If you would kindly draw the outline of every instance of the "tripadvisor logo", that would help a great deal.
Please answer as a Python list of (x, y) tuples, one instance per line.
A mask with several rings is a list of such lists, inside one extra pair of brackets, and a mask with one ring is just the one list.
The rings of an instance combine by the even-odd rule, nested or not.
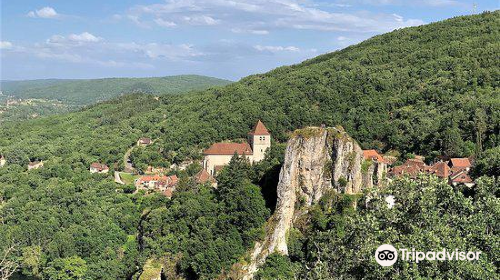
[(418, 263), (423, 260), (432, 261), (469, 261), (478, 260), (481, 253), (480, 251), (476, 252), (469, 251), (469, 252), (460, 251), (456, 249), (452, 251), (448, 251), (447, 249), (443, 249), (439, 251), (430, 251), (426, 252), (416, 251), (413, 247), (411, 250), (407, 249), (399, 249), (399, 255), (398, 250), (389, 244), (383, 244), (377, 248), (375, 254), (375, 258), (378, 264), (382, 266), (391, 266), (398, 260), (398, 256), (400, 256), (400, 260), (407, 261)]
[(380, 246), (379, 246), (375, 254), (375, 258), (377, 262), (378, 263), (382, 266), (390, 266), (394, 264), (397, 261), (398, 257), (397, 251), (392, 245), (388, 244), (384, 244)]

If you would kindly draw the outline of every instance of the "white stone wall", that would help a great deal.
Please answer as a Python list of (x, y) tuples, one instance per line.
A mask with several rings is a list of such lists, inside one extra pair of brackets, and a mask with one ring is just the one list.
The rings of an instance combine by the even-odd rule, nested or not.
[(253, 162), (258, 162), (264, 159), (266, 150), (271, 147), (271, 136), (269, 135), (253, 135), (252, 137), (251, 135), (251, 139), (253, 154)]
[[(203, 166), (207, 171), (210, 175), (214, 176), (215, 174), (215, 166), (224, 165), (228, 165), (233, 155), (206, 155), (204, 161)], [(251, 163), (253, 159), (252, 156), (246, 156), (249, 160)]]

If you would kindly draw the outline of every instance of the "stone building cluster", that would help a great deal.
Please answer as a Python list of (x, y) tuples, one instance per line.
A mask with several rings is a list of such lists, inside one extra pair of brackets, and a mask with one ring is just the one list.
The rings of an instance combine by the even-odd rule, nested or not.
[(227, 142), (221, 142), (212, 144), (209, 148), (203, 151), (204, 156), (203, 167), (208, 173), (209, 175), (214, 176), (221, 168), (229, 163), (234, 154), (245, 157), (252, 163), (258, 162), (264, 159), (266, 151), (271, 147), (271, 135), (263, 123), (259, 120), (248, 134), (248, 138), (246, 142), (241, 143)]

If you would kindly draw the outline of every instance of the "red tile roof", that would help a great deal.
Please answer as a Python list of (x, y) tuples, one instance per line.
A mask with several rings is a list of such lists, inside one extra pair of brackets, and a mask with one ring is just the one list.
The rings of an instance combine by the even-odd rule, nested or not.
[(95, 162), (90, 165), (91, 168), (94, 168), (100, 171), (105, 170), (110, 168), (107, 165), (96, 162)]
[(448, 162), (444, 162), (440, 161), (442, 162), (438, 162), (433, 165), (428, 167), (427, 170), (428, 173), (433, 174), (441, 178), (448, 178), (448, 177), (450, 174), (450, 169), (447, 163)]
[(204, 169), (203, 169), (195, 175), (196, 182), (200, 184), (207, 183), (205, 182), (215, 183), (215, 179)]
[(178, 182), (178, 178), (176, 175), (168, 176), (152, 175), (154, 176), (143, 176), (138, 179), (138, 182), (139, 184), (148, 183), (152, 181), (158, 182), (163, 185), (167, 185), (172, 186), (177, 184)]
[(170, 181), (170, 182), (172, 185), (176, 185), (178, 182), (178, 177), (175, 175), (171, 175), (170, 177), (169, 175)]
[(270, 134), (264, 124), (259, 120), (258, 121), (255, 125), (253, 129), (249, 132), (249, 135), (270, 135)]
[(470, 176), (469, 176), (465, 170), (462, 170), (462, 171), (451, 176), (450, 178), (453, 183), (472, 183), (473, 181)]
[(218, 165), (214, 166), (214, 169), (216, 173), (217, 173), (222, 170), (225, 166), (226, 165)]
[(418, 159), (407, 159), (407, 161), (402, 165), (394, 167), (390, 172), (391, 175), (396, 176), (401, 176), (408, 175), (413, 178), (414, 178), (420, 173), (425, 170), (425, 164), (422, 160)]
[(232, 155), (236, 152), (239, 155), (253, 155), (253, 151), (248, 143), (214, 143), (210, 148), (206, 149), (203, 153), (206, 155)]
[(451, 158), (451, 161), (452, 167), (459, 168), (464, 168), (471, 167), (471, 164), (468, 158)]
[(169, 198), (171, 198), (173, 193), (173, 190), (169, 188), (162, 192), (163, 195)]
[(367, 160), (375, 160), (379, 162), (384, 162), (384, 160), (382, 156), (375, 150), (371, 149), (373, 150), (363, 150), (363, 155), (366, 161)]
[(148, 138), (142, 137), (144, 138), (140, 138), (139, 141), (141, 144), (149, 144), (153, 141), (149, 138)]

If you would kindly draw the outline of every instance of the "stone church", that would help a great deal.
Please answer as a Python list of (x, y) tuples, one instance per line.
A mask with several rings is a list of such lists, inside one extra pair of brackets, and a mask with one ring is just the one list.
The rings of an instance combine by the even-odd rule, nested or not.
[(227, 142), (215, 143), (203, 152), (204, 158), (203, 167), (212, 176), (224, 166), (228, 164), (235, 153), (241, 156), (245, 156), (251, 163), (258, 162), (264, 159), (266, 151), (271, 145), (271, 135), (263, 123), (259, 120), (248, 134), (248, 141), (244, 143), (229, 143)]

